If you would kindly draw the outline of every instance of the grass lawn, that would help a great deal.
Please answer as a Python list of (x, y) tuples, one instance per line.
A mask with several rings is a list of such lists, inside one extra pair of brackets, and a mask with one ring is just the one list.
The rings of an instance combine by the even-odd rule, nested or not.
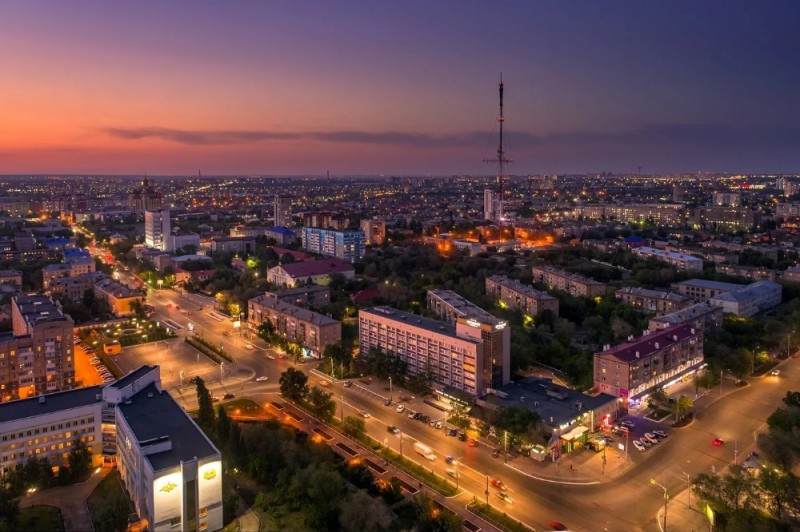
[(60, 510), (53, 506), (39, 505), (21, 509), (18, 530), (25, 531), (33, 531), (64, 532), (64, 526)]
[(238, 398), (228, 402), (222, 403), (222, 405), (230, 415), (239, 416), (246, 416), (261, 417), (268, 416), (267, 411), (261, 405), (250, 399), (244, 398)]
[[(87, 502), (94, 526), (97, 530), (97, 523), (95, 519), (97, 512), (115, 493), (119, 493), (127, 498), (121, 482), (119, 471), (115, 469), (106, 475), (106, 476), (88, 497)], [(135, 510), (132, 504), (130, 504), (130, 513), (133, 513)]]

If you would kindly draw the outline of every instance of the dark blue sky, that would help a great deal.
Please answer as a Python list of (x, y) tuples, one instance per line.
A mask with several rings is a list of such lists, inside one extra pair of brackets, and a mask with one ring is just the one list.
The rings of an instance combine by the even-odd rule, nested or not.
[(73, 2), (21, 0), (0, 3), (0, 100), (6, 104), (0, 131), (0, 173), (47, 172), (194, 173), (198, 167), (209, 173), (414, 173), (419, 174), (492, 173), (480, 160), (492, 154), (493, 141), (486, 142), (496, 123), (496, 83), (501, 70), (506, 82), (506, 107), (513, 171), (523, 173), (630, 171), (641, 165), (648, 172), (711, 170), (738, 172), (791, 172), (800, 170), (800, 2), (633, 2), (324, 1), (246, 2)]

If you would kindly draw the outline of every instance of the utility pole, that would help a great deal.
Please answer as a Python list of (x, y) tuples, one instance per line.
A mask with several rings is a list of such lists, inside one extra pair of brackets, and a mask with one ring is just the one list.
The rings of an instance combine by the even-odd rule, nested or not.
[(505, 452), (504, 455), (504, 463), (507, 463), (508, 453), (508, 433), (507, 429), (504, 433)]
[(391, 405), (392, 399), (392, 378), (390, 375), (389, 380), (389, 401)]
[(486, 482), (485, 497), (486, 505), (488, 508), (489, 504), (489, 492), (490, 494), (489, 487), (489, 477), (490, 476), (486, 475)]

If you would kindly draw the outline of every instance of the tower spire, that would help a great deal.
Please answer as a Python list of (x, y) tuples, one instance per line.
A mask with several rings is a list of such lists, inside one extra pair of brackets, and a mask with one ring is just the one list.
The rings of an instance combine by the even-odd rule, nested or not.
[(502, 204), (504, 197), (504, 185), (506, 164), (514, 161), (506, 157), (504, 146), (504, 81), (500, 72), (499, 91), (499, 115), (498, 119), (499, 125), (499, 144), (497, 150), (497, 158), (486, 159), (482, 162), (490, 163), (494, 163), (498, 165), (498, 173), (497, 180), (499, 191), (499, 200), (500, 206), (498, 215), (502, 216)]

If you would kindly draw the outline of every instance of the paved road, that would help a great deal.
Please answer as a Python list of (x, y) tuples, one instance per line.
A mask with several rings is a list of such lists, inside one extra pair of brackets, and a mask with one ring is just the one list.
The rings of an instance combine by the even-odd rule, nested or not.
[[(699, 418), (687, 428), (671, 431), (671, 437), (643, 454), (630, 449), (633, 466), (609, 482), (578, 485), (537, 480), (511, 467), (527, 458), (515, 458), (507, 466), (502, 459), (491, 458), (491, 449), (483, 444), (474, 448), (383, 406), (380, 398), (357, 387), (344, 388), (340, 382), (328, 388), (343, 405), (346, 415), (365, 411), (371, 413), (367, 425), (370, 434), (399, 451), (400, 437), (387, 433), (386, 424), (397, 425), (403, 433), (403, 454), (413, 455), (413, 441), (418, 440), (427, 444), (441, 457), (447, 455), (459, 459), (460, 487), (484, 500), (487, 475), (498, 476), (509, 486), (513, 504), (504, 503), (491, 492), (489, 501), (509, 514), (539, 529), (546, 529), (549, 519), (561, 521), (575, 530), (657, 530), (656, 515), (662, 504), (662, 493), (650, 484), (651, 478), (664, 485), (673, 497), (687, 486), (687, 477), (710, 471), (713, 464), (718, 471), (734, 460), (734, 449), (743, 457), (753, 448), (755, 432), (763, 427), (766, 419), (777, 407), (785, 393), (800, 383), (800, 360), (790, 359), (781, 366), (781, 377), (751, 378), (751, 386), (736, 389), (730, 386), (722, 396), (712, 393), (698, 401)], [(156, 307), (156, 318), (169, 318), (185, 327), (191, 319), (207, 339), (222, 343), (236, 357), (236, 364), (252, 369), (252, 377), (244, 378), (246, 394), (275, 391), (280, 373), (293, 364), (287, 360), (270, 360), (267, 355), (276, 356), (260, 339), (247, 340), (234, 335), (231, 321), (220, 321), (211, 316), (208, 309), (198, 310), (201, 305), (211, 305), (210, 300), (201, 296), (180, 294), (172, 290), (160, 290), (147, 301)], [(431, 415), (442, 413), (416, 399), (408, 406)], [(440, 459), (426, 464), (440, 475), (453, 468)], [(188, 407), (194, 399), (193, 393), (180, 393)], [(728, 442), (720, 448), (710, 444), (715, 436)], [(254, 383), (255, 374), (269, 377), (268, 383)], [(653, 426), (639, 419), (636, 436), (643, 426)], [(311, 375), (310, 384), (316, 384), (322, 379)], [(254, 346), (253, 351), (243, 348), (249, 343)], [(193, 308), (190, 315), (180, 312)]]

